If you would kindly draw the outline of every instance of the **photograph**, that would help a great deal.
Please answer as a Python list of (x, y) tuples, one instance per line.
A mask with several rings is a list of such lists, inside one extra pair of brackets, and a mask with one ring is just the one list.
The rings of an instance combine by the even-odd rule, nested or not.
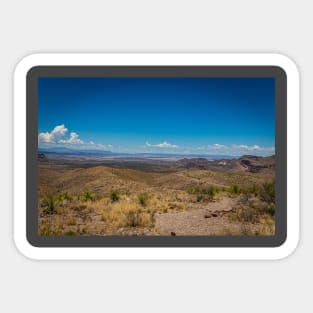
[(38, 236), (275, 236), (275, 78), (271, 77), (66, 77), (38, 77), (38, 151), (37, 155), (38, 177), (37, 207), (38, 211)]

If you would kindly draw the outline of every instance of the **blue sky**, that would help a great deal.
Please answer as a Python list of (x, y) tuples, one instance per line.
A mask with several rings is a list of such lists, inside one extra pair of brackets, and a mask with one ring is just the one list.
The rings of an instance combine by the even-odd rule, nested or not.
[(275, 82), (273, 78), (39, 78), (38, 99), (38, 121), (39, 147), (64, 146), (79, 149), (101, 149), (119, 152), (151, 152), (204, 154), (224, 154), (239, 155), (243, 154), (270, 155), (274, 153), (275, 139)]

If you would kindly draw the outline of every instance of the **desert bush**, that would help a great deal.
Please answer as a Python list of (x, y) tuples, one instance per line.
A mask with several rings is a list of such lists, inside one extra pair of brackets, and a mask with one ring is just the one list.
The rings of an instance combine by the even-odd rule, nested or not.
[(136, 227), (141, 225), (142, 223), (141, 216), (141, 212), (135, 210), (131, 210), (127, 212), (126, 216), (126, 220), (127, 226), (132, 227)]
[(220, 189), (219, 188), (214, 186), (212, 186), (208, 187), (208, 188), (204, 190), (204, 192), (207, 196), (209, 200), (213, 200), (215, 197), (220, 191)]
[(260, 213), (258, 210), (251, 206), (243, 208), (238, 208), (236, 212), (238, 220), (245, 223), (250, 223), (254, 224), (258, 222), (259, 221)]
[(263, 184), (259, 194), (261, 200), (265, 202), (270, 204), (275, 203), (275, 182), (267, 182)]
[(275, 214), (275, 205), (273, 204), (268, 205), (264, 206), (262, 210), (263, 210), (263, 212), (272, 216), (276, 215)]
[(58, 195), (58, 200), (62, 202), (62, 201), (66, 200), (71, 201), (72, 199), (72, 197), (67, 193), (69, 192), (66, 192)]
[(80, 200), (85, 201), (95, 201), (96, 199), (97, 198), (95, 193), (90, 191), (86, 191), (82, 193), (79, 197)]
[(188, 193), (195, 195), (196, 195), (196, 201), (199, 202), (207, 200), (211, 201), (211, 200), (215, 199), (216, 195), (221, 191), (221, 189), (215, 186), (204, 187), (202, 188), (195, 186), (188, 189)]
[(146, 207), (148, 202), (148, 195), (147, 193), (143, 193), (139, 195), (138, 196), (138, 200), (139, 204), (143, 206), (144, 207)]
[(44, 214), (56, 214), (57, 212), (58, 206), (59, 208), (60, 203), (58, 199), (58, 197), (54, 196), (50, 195), (52, 196), (48, 196), (44, 201), (44, 207), (45, 207), (43, 211)]
[(229, 189), (230, 193), (233, 194), (237, 195), (241, 193), (242, 190), (238, 185), (234, 184), (235, 185), (231, 185)]
[(155, 213), (153, 210), (147, 211), (148, 210), (143, 210), (139, 203), (131, 202), (125, 200), (121, 200), (121, 201), (113, 203), (103, 211), (102, 216), (102, 221), (107, 222), (109, 226), (115, 229), (123, 227), (149, 227), (153, 226), (154, 222), (154, 217)]
[(142, 212), (139, 210), (133, 209), (135, 210), (129, 210), (126, 214), (125, 226), (132, 227), (143, 227), (152, 226), (154, 222), (154, 212), (149, 213)]
[(120, 196), (119, 192), (115, 191), (112, 191), (110, 194), (110, 198), (112, 202), (116, 202), (119, 201), (120, 197)]
[(275, 205), (265, 205), (260, 204), (256, 205), (251, 204), (248, 206), (240, 206), (234, 209), (231, 215), (231, 219), (236, 221), (255, 224), (256, 223), (262, 223), (263, 220), (269, 220), (273, 221), (273, 217), (275, 214)]
[(245, 187), (246, 188), (242, 188), (242, 192), (248, 194), (252, 194), (256, 196), (257, 196), (257, 195), (259, 191), (259, 187), (257, 185), (253, 184), (253, 185)]

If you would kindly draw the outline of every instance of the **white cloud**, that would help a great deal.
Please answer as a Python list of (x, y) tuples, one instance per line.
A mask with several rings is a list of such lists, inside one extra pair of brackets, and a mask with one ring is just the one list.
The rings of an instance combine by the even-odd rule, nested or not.
[(232, 148), (237, 149), (241, 149), (249, 151), (259, 150), (263, 150), (265, 148), (263, 148), (258, 145), (254, 145), (250, 146), (246, 145), (238, 145), (234, 144), (233, 146), (232, 144)]
[(39, 133), (38, 138), (38, 142), (40, 143), (53, 144), (62, 144), (79, 145), (84, 144), (84, 141), (80, 139), (78, 134), (74, 132), (71, 132), (69, 137), (67, 139), (66, 136), (67, 132), (68, 134), (68, 130), (63, 124), (61, 125), (55, 126), (55, 127), (50, 133), (48, 132)]
[(48, 132), (44, 132), (39, 134), (38, 139), (39, 143), (58, 143), (61, 139), (67, 133), (68, 129), (63, 125), (57, 125), (50, 133)]
[[(80, 139), (78, 134), (74, 132), (71, 132), (70, 134), (70, 138), (66, 139), (62, 139), (58, 141), (58, 143), (65, 144), (75, 145), (77, 144), (79, 145), (84, 144), (84, 141)], [(92, 142), (88, 143), (91, 144), (91, 143)]]
[(199, 153), (203, 153), (215, 155), (215, 154), (219, 154), (232, 155), (237, 156), (247, 154), (251, 154), (259, 156), (271, 155), (275, 154), (275, 147), (264, 147), (257, 145), (253, 145), (249, 146), (249, 145), (240, 144), (225, 145), (216, 143), (211, 145), (194, 147), (193, 149)]
[(45, 132), (39, 133), (38, 137), (38, 141), (39, 145), (44, 147), (59, 146), (57, 145), (65, 146), (76, 147), (80, 149), (100, 149), (98, 150), (106, 149), (110, 149), (114, 147), (110, 144), (106, 145), (95, 143), (94, 141), (90, 141), (86, 142), (82, 140), (76, 132), (70, 132), (68, 137), (68, 130), (63, 124), (61, 125), (55, 126), (51, 132)]
[(169, 143), (165, 141), (164, 142), (157, 144), (151, 144), (148, 142), (145, 143), (146, 146), (149, 147), (166, 148), (177, 148), (180, 146), (173, 144)]
[(219, 144), (214, 144), (211, 146), (215, 149), (221, 149), (227, 147), (225, 145)]

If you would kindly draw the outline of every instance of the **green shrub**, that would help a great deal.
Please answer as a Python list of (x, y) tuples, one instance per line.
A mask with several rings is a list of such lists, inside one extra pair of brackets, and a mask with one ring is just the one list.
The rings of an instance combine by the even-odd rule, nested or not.
[(90, 191), (86, 191), (82, 193), (79, 198), (84, 201), (95, 201), (96, 199), (97, 198), (95, 193)]
[(257, 185), (253, 184), (254, 185), (250, 186), (247, 187), (242, 191), (248, 194), (252, 194), (256, 196), (258, 194), (259, 190), (259, 189)]
[(256, 208), (252, 206), (247, 206), (249, 207), (238, 207), (234, 209), (231, 216), (230, 217), (234, 220), (238, 221), (242, 223), (250, 223), (254, 224), (259, 222), (259, 218), (261, 217), (261, 211)]
[(139, 195), (138, 196), (138, 200), (139, 204), (143, 206), (144, 207), (146, 207), (148, 202), (148, 195), (147, 193), (143, 193)]
[(144, 213), (139, 210), (135, 210), (135, 209), (127, 212), (126, 217), (126, 226), (131, 227), (149, 227), (154, 225), (155, 221), (155, 212), (145, 213)]
[(267, 182), (263, 184), (260, 193), (260, 199), (265, 202), (271, 204), (275, 203), (275, 182)]
[(65, 192), (65, 193), (58, 195), (58, 199), (59, 201), (70, 200), (68, 201), (72, 200), (72, 197), (69, 196), (68, 192)]
[(273, 204), (271, 205), (266, 206), (263, 208), (263, 212), (272, 216), (276, 215), (275, 214), (275, 205)]
[(238, 185), (231, 185), (230, 188), (230, 193), (237, 195), (241, 193), (242, 190), (241, 189)]
[(45, 215), (46, 214), (56, 214), (57, 212), (58, 206), (59, 208), (60, 203), (58, 199), (58, 197), (54, 196), (49, 196), (45, 199), (44, 203), (45, 207), (43, 211)]
[(112, 191), (110, 194), (110, 198), (112, 202), (116, 202), (119, 201), (120, 197), (120, 196), (119, 192), (115, 191)]
[(219, 188), (214, 186), (212, 186), (208, 187), (208, 188), (204, 190), (204, 192), (208, 197), (211, 200), (213, 200), (215, 197), (220, 191), (220, 189)]
[(196, 201), (199, 202), (203, 201), (208, 200), (210, 201), (214, 199), (217, 194), (221, 191), (221, 189), (215, 186), (204, 187), (202, 188), (201, 188), (197, 186), (193, 187), (192, 186), (189, 190), (188, 188), (188, 193), (196, 195)]

